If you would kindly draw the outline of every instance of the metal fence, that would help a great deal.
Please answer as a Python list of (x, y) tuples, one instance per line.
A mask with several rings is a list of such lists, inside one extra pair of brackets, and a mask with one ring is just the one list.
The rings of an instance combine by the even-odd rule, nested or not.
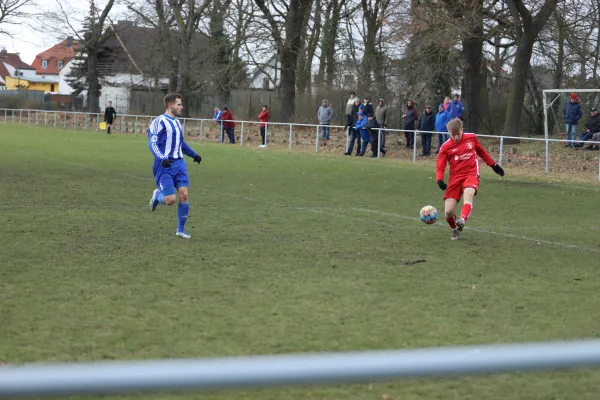
[(260, 356), (251, 357), (175, 360), (116, 362), (7, 366), (0, 368), (0, 398), (129, 393), (190, 389), (206, 390), (344, 382), (358, 382), (388, 380), (402, 378), (425, 378), (519, 372), (600, 366), (600, 340), (587, 341), (480, 346), (326, 354)]
[[(350, 139), (348, 127), (338, 125), (327, 125), (268, 122), (265, 129), (267, 144), (286, 145), (291, 151), (295, 146), (304, 147), (313, 146), (316, 152), (320, 151), (325, 143), (332, 143), (347, 149)], [(99, 125), (103, 120), (103, 114), (76, 112), (32, 110), (26, 109), (0, 109), (0, 123), (16, 123), (57, 128), (68, 129), (100, 131)], [(503, 165), (506, 154), (505, 144), (510, 141), (529, 142), (540, 146), (537, 153), (544, 161), (544, 171), (547, 176), (550, 172), (551, 162), (550, 145), (564, 144), (562, 139), (477, 135), (481, 140), (494, 145), (494, 150), (489, 152), (496, 157), (498, 164)], [(209, 140), (223, 143), (227, 136), (222, 124), (212, 119), (180, 118), (186, 136), (196, 137), (200, 141)], [(409, 149), (412, 162), (417, 162), (418, 137), (425, 133), (431, 133), (434, 141), (439, 132), (410, 131), (386, 128), (378, 130), (378, 145), (375, 154), (378, 159), (382, 156), (381, 144), (385, 141), (399, 144), (407, 133), (412, 136), (414, 145)], [(119, 115), (112, 125), (113, 132), (123, 133), (146, 134), (147, 128), (154, 116), (142, 115)], [(234, 136), (240, 146), (246, 146), (253, 143), (259, 143), (259, 121), (230, 120), (240, 127), (239, 136)], [(326, 126), (333, 134), (329, 142), (321, 141), (322, 131)], [(598, 173), (597, 178), (600, 182), (600, 153), (599, 151), (597, 166)], [(587, 153), (584, 160), (590, 163), (592, 153)], [(587, 141), (586, 144), (600, 144), (600, 142)], [(405, 151), (400, 156), (406, 157), (409, 153)]]

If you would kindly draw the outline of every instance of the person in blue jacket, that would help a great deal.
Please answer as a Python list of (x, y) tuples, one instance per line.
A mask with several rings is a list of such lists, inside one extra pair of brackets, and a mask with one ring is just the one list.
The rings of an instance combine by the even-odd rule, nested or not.
[(460, 96), (457, 92), (455, 95), (454, 93), (454, 100), (449, 103), (447, 110), (450, 114), (450, 118), (453, 119), (458, 118), (462, 120), (464, 120), (463, 116), (464, 114), (464, 106), (462, 102), (460, 100)]
[(372, 140), (370, 132), (366, 126), (368, 121), (363, 112), (358, 112), (358, 119), (354, 127), (355, 131), (359, 132), (362, 140), (362, 146), (358, 155), (359, 156), (364, 156), (368, 145)]
[(435, 154), (439, 153), (439, 150), (442, 144), (450, 138), (448, 132), (446, 125), (451, 119), (449, 112), (445, 110), (443, 102), (438, 107), (439, 110), (436, 116), (435, 123), (435, 129), (438, 133), (438, 149)]
[(579, 120), (582, 116), (582, 111), (580, 103), (575, 92), (571, 96), (570, 102), (566, 104), (563, 110), (563, 117), (566, 127), (566, 142), (565, 147), (574, 147), (576, 137), (577, 125)]

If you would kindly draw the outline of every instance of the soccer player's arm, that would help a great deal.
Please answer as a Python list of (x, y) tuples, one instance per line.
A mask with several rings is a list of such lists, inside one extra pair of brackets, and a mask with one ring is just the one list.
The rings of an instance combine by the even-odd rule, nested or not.
[(493, 159), (486, 150), (482, 146), (477, 138), (475, 138), (475, 149), (477, 154), (488, 166), (492, 167), (495, 165), (495, 161)]
[(440, 148), (436, 164), (436, 182), (440, 180), (444, 180), (445, 171), (446, 169), (447, 159), (446, 146), (442, 145)]
[(195, 158), (198, 154), (187, 144), (185, 140), (182, 139), (181, 145), (182, 147), (182, 152), (186, 155), (192, 158)]
[(158, 146), (158, 140), (160, 135), (164, 134), (164, 128), (161, 122), (157, 119), (153, 121), (148, 129), (148, 144), (151, 151), (155, 158), (162, 160), (166, 160), (168, 155), (161, 152)]

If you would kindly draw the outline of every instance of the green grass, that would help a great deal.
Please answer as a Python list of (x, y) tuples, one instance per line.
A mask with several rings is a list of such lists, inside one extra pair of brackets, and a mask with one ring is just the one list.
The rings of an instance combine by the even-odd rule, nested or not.
[[(588, 338), (600, 337), (599, 257), (598, 186), (555, 184), (508, 175), (502, 180), (486, 168), (472, 216), (459, 242), (453, 242), (443, 220), (429, 227), (416, 220), (420, 207), (430, 203), (442, 210), (442, 200), (431, 167), (392, 160), (357, 159), (330, 154), (315, 155), (275, 150), (244, 149), (227, 145), (191, 143), (204, 156), (201, 166), (189, 163), (191, 212), (188, 224), (191, 242), (175, 238), (176, 208), (161, 207), (152, 214), (146, 205), (154, 187), (150, 155), (145, 138), (5, 125), (0, 129), (0, 363), (227, 356), (297, 352), (343, 351)], [(596, 399), (600, 373), (593, 371), (579, 371), (398, 382), (199, 393), (144, 395), (153, 399), (383, 399)]]

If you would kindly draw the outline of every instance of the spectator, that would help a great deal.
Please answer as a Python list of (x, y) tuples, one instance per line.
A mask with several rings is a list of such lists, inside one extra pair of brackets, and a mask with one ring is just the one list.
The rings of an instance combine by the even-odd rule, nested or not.
[(375, 113), (374, 112), (373, 106), (370, 102), (370, 99), (367, 97), (366, 96), (363, 100), (363, 108), (364, 106), (363, 113), (366, 115)]
[(595, 107), (590, 110), (590, 116), (585, 126), (584, 130), (580, 135), (580, 141), (574, 144), (575, 148), (579, 149), (583, 148), (585, 141), (591, 140), (591, 139), (595, 133), (600, 132), (600, 114), (599, 116)]
[(349, 126), (349, 124), (352, 124), (353, 118), (354, 112), (353, 114), (353, 110), (356, 100), (360, 105), (360, 99), (356, 96), (355, 92), (351, 92), (345, 108), (346, 122), (346, 126)]
[[(387, 119), (387, 112), (389, 106), (385, 105), (383, 98), (378, 100), (378, 105), (375, 110), (375, 118), (377, 122), (381, 128), (385, 128), (388, 122)], [(381, 132), (381, 145), (382, 151), (385, 156), (385, 130), (383, 129), (379, 132)], [(375, 137), (374, 140), (378, 140)]]
[(451, 101), (451, 98), (448, 96), (447, 95), (444, 99), (443, 103), (442, 103), (444, 107), (444, 110), (447, 111), (448, 109), (448, 107)]
[(350, 124), (345, 127), (349, 128), (349, 133), (348, 133), (351, 137), (350, 141), (349, 146), (344, 155), (351, 155), (354, 145), (355, 141), (358, 141), (356, 155), (359, 155), (360, 151), (361, 143), (360, 132), (355, 130), (354, 127), (358, 120), (358, 113), (364, 109), (363, 105), (360, 104), (360, 100), (357, 98), (355, 101), (352, 111), (352, 116), (353, 118)]
[(359, 132), (362, 139), (362, 146), (358, 155), (359, 156), (364, 156), (368, 145), (372, 141), (371, 139), (369, 131), (366, 127), (367, 121), (365, 117), (363, 112), (358, 112), (358, 120), (354, 128), (355, 130)]
[[(600, 150), (600, 145), (597, 143), (591, 143), (590, 145), (585, 148), (588, 150)], [(596, 133), (594, 133), (591, 139), (592, 142), (600, 142), (600, 132)]]
[(435, 154), (439, 154), (439, 150), (444, 142), (450, 139), (446, 125), (450, 120), (450, 113), (444, 109), (444, 105), (442, 102), (439, 106), (438, 114), (436, 115), (435, 124), (435, 130), (438, 132), (447, 132), (445, 133), (438, 133), (438, 148)]
[(571, 96), (570, 102), (566, 104), (563, 110), (563, 117), (566, 127), (566, 142), (565, 147), (574, 147), (576, 137), (576, 133), (577, 125), (579, 120), (582, 116), (582, 112), (580, 103), (575, 92)]
[[(373, 114), (367, 114), (367, 122), (365, 127), (368, 131), (369, 135), (371, 139), (371, 143), (372, 157), (377, 157), (378, 147), (378, 142), (379, 130), (380, 126), (377, 121)], [(384, 157), (385, 155), (385, 151), (382, 147), (381, 152)]]
[(223, 129), (222, 116), (222, 112), (218, 107), (214, 107), (214, 111), (213, 118), (218, 124), (219, 128), (219, 134), (220, 142), (222, 142), (223, 136)]
[(454, 100), (448, 104), (448, 106), (446, 109), (450, 114), (451, 119), (458, 118), (462, 120), (464, 120), (464, 107), (461, 101), (460, 100), (460, 96), (457, 92), (455, 95), (454, 93)]
[(401, 117), (405, 120), (404, 125), (405, 134), (406, 142), (406, 148), (412, 148), (414, 144), (414, 133), (409, 131), (415, 131), (415, 124), (419, 118), (418, 112), (416, 108), (410, 99), (407, 103), (407, 108), (406, 113)]
[(329, 132), (331, 121), (333, 117), (333, 108), (331, 107), (326, 99), (323, 99), (317, 115), (319, 123), (322, 129), (322, 140), (324, 141), (324, 145), (326, 145), (326, 141), (329, 140)]
[(267, 124), (269, 120), (269, 116), (268, 107), (265, 105), (263, 105), (261, 113), (258, 115), (258, 119), (261, 123), (260, 124), (260, 134), (262, 138), (262, 144), (257, 147), (261, 148), (266, 148), (267, 146), (266, 135)]
[[(234, 118), (228, 108), (224, 106), (222, 114), (222, 121), (224, 130), (227, 134), (231, 144), (235, 144), (235, 136), (234, 131), (235, 125)], [(224, 140), (224, 136), (222, 132), (221, 134), (220, 141), (223, 142)]]
[(432, 111), (432, 107), (429, 105), (427, 105), (425, 110), (421, 116), (419, 122), (418, 130), (421, 131), (422, 143), (422, 156), (429, 156), (431, 152), (431, 141), (433, 132), (435, 128), (435, 117)]

